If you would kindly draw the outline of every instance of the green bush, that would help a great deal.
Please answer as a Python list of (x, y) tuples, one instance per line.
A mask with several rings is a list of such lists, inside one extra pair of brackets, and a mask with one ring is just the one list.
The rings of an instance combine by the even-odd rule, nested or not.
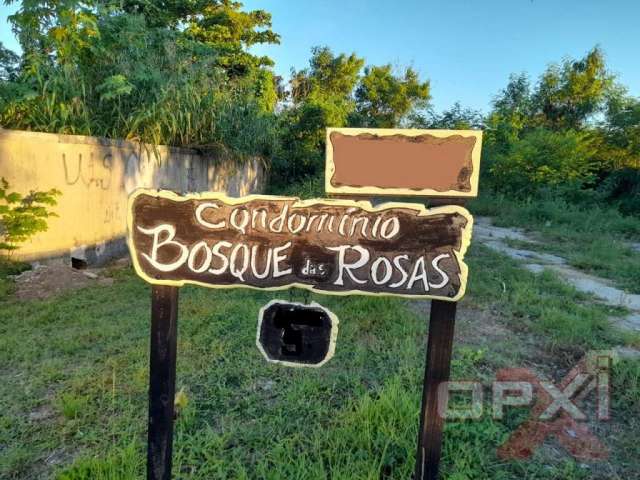
[(513, 144), (503, 153), (497, 153), (493, 160), (490, 170), (496, 189), (519, 195), (534, 193), (542, 187), (562, 186), (566, 188), (577, 189), (593, 184), (598, 165), (594, 159), (595, 151), (592, 138), (588, 133), (569, 130), (561, 132), (538, 128), (525, 135)]
[(625, 168), (610, 173), (599, 186), (598, 191), (603, 197), (607, 201), (616, 205), (620, 211), (626, 214), (633, 214), (640, 215), (640, 169), (629, 168)]

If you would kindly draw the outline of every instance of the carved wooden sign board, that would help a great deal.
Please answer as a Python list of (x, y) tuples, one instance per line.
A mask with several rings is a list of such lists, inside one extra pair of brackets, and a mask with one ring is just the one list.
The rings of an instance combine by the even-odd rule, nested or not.
[(464, 295), (468, 270), (462, 259), (470, 241), (472, 218), (463, 207), (451, 206), (428, 209), (418, 204), (390, 203), (375, 207), (364, 201), (338, 200), (301, 200), (294, 198), (256, 195), (235, 199), (214, 192), (181, 196), (165, 191), (137, 190), (130, 198), (129, 219), (129, 244), (137, 274), (152, 284), (178, 286), (188, 283), (220, 288), (241, 287), (272, 289), (299, 287), (330, 294), (380, 294), (441, 299), (455, 301)]

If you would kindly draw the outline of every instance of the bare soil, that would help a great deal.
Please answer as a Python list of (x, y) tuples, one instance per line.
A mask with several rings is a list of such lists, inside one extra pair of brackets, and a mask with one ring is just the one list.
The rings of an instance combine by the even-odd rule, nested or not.
[(63, 264), (40, 265), (15, 277), (16, 288), (14, 294), (20, 300), (46, 299), (70, 290), (75, 290), (93, 285), (109, 285), (113, 284), (113, 279), (106, 275), (106, 269), (93, 269), (79, 270)]

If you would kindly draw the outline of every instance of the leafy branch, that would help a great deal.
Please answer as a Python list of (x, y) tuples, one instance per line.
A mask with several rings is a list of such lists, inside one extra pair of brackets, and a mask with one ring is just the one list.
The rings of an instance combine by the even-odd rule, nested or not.
[(51, 217), (58, 217), (56, 213), (52, 212), (50, 208), (57, 205), (56, 197), (62, 194), (57, 188), (46, 191), (30, 191), (26, 196), (16, 192), (9, 192), (9, 182), (4, 178), (0, 178), (0, 251), (5, 251), (8, 257), (13, 251), (19, 248), (20, 244), (30, 239), (37, 233), (46, 231), (48, 227), (47, 219)]

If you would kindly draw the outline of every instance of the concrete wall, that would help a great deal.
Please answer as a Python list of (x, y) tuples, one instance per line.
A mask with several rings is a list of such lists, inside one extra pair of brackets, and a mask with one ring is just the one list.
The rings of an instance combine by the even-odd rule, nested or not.
[(126, 205), (128, 193), (139, 187), (161, 188), (182, 192), (207, 191), (224, 191), (233, 197), (261, 191), (264, 183), (264, 170), (259, 159), (238, 163), (230, 160), (201, 156), (193, 150), (160, 146), (155, 149), (135, 142), (80, 136), (38, 133), (0, 129), (0, 177), (6, 178), (10, 184), (10, 190), (26, 194), (31, 190), (45, 190), (56, 188), (62, 192), (54, 211), (60, 216), (49, 219), (48, 231), (37, 234), (14, 253), (14, 258), (27, 261), (59, 257), (67, 259), (71, 256), (86, 260), (90, 264), (98, 264), (123, 253), (127, 250), (123, 240), (126, 231)]

